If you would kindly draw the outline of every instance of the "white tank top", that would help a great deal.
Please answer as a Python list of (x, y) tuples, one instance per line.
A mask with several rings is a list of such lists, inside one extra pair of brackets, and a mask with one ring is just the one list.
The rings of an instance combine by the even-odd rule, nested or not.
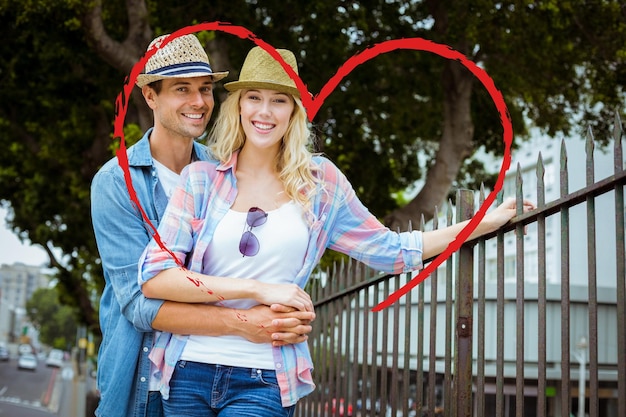
[[(244, 232), (251, 229), (246, 222), (247, 213), (230, 210), (218, 224), (213, 238), (204, 257), (204, 273), (209, 275), (234, 277), (252, 279), (270, 283), (292, 283), (302, 267), (309, 239), (309, 231), (303, 216), (303, 208), (292, 201), (275, 210), (269, 211), (266, 222), (250, 230), (259, 240), (259, 252), (254, 256), (243, 256), (239, 250), (239, 243)], [(257, 344), (237, 336), (224, 336), (216, 337), (191, 335), (180, 359), (198, 362), (261, 369), (275, 369), (271, 344)], [(223, 301), (220, 305), (244, 310), (258, 304), (255, 300), (248, 299)]]

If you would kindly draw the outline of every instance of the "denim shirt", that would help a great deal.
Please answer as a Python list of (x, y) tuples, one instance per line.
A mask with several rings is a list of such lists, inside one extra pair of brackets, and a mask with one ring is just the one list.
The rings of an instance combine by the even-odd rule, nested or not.
[[(91, 187), (91, 209), (92, 221), (105, 279), (105, 287), (101, 296), (99, 310), (102, 341), (99, 349), (97, 383), (101, 398), (95, 414), (99, 417), (144, 417), (148, 395), (150, 364), (148, 355), (153, 344), (153, 330), (151, 325), (163, 301), (144, 298), (137, 281), (137, 262), (152, 236), (152, 229), (143, 219), (138, 209), (130, 199), (123, 172), (116, 157), (104, 165), (94, 177)], [(150, 149), (149, 136), (152, 129), (146, 132), (141, 140), (127, 150), (131, 178), (138, 200), (153, 226), (157, 228), (168, 202), (168, 198), (159, 182)], [(205, 146), (194, 141), (194, 157), (198, 160), (208, 160)]]

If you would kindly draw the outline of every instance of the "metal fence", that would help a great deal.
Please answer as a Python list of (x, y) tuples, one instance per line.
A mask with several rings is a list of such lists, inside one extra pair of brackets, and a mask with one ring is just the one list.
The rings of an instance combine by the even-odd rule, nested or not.
[[(609, 417), (626, 416), (626, 323), (624, 191), (626, 180), (621, 143), (624, 129), (616, 115), (613, 142), (613, 175), (598, 181), (594, 177), (594, 140), (590, 131), (586, 140), (585, 187), (570, 192), (567, 148), (562, 141), (558, 161), (550, 160), (550, 167), (558, 166), (556, 177), (557, 198), (546, 203), (546, 164), (539, 152), (532, 183), (518, 165), (515, 177), (515, 190), (520, 201), (530, 188), (538, 209), (516, 217), (498, 232), (467, 243), (426, 280), (391, 306), (377, 313), (371, 309), (409, 281), (414, 275), (383, 275), (355, 262), (347, 262), (319, 274), (311, 282), (317, 315), (309, 342), (315, 365), (316, 391), (298, 403), (296, 416), (572, 416)], [(463, 220), (474, 212), (474, 200), (483, 201), (484, 193), (462, 191), (457, 194), (456, 220)], [(451, 203), (442, 216), (431, 221), (428, 230), (454, 222)]]

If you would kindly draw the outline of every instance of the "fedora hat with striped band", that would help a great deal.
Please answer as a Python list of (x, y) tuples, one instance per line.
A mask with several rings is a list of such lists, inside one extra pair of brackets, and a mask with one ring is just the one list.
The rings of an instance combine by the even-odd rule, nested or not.
[(150, 83), (167, 78), (187, 78), (207, 76), (211, 76), (213, 81), (217, 81), (227, 76), (229, 71), (221, 72), (213, 72), (206, 52), (195, 35), (191, 34), (181, 36), (171, 40), (165, 46), (161, 47), (162, 42), (171, 35), (167, 34), (158, 37), (153, 40), (148, 47), (148, 51), (153, 48), (159, 48), (148, 60), (143, 73), (137, 76), (136, 85), (142, 87)]

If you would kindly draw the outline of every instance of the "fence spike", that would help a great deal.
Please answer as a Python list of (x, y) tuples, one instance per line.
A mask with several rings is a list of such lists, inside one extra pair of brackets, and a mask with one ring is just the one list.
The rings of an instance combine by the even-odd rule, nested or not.
[(567, 157), (566, 144), (563, 138), (561, 142), (560, 163), (560, 196), (565, 197), (568, 192), (568, 182), (567, 161)]
[(619, 113), (616, 109), (615, 115), (614, 128), (613, 134), (614, 138), (614, 173), (617, 174), (623, 171), (623, 152), (622, 145), (623, 127)]
[[(518, 203), (523, 201), (523, 179), (521, 166), (519, 162), (518, 162), (517, 166), (516, 187), (516, 200)], [(515, 214), (519, 215), (523, 213), (523, 205), (521, 204), (517, 204), (517, 213)]]
[(543, 160), (541, 150), (538, 155), (538, 158), (536, 166), (537, 186), (537, 203), (538, 207), (543, 207), (545, 204), (545, 166)]
[(585, 141), (586, 161), (586, 185), (589, 186), (593, 184), (594, 180), (594, 137), (593, 132), (591, 127), (587, 128), (587, 133)]
[(346, 278), (345, 283), (346, 281), (346, 286), (348, 286), (351, 284), (350, 279), (353, 275), (352, 273), (353, 269), (353, 265), (352, 258), (349, 258), (347, 261), (346, 269), (345, 274), (346, 274)]
[(321, 292), (322, 293), (322, 297), (326, 297), (330, 292), (330, 287), (332, 287), (332, 284), (331, 286), (330, 281), (332, 276), (328, 267), (326, 269), (326, 277), (325, 284)]

